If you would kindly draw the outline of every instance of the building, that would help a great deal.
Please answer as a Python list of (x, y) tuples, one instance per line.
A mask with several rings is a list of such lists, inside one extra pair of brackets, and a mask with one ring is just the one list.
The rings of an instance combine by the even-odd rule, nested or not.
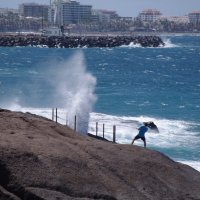
[(112, 20), (120, 18), (119, 17), (119, 15), (115, 12), (117, 11), (107, 10), (92, 10), (93, 22), (95, 18), (96, 21), (105, 22), (109, 23), (111, 20)]
[(19, 12), (21, 16), (25, 17), (42, 18), (47, 21), (48, 19), (48, 15), (49, 7), (48, 5), (44, 5), (33, 3), (24, 3), (19, 6)]
[(166, 20), (170, 22), (173, 22), (177, 24), (183, 23), (188, 24), (189, 22), (189, 18), (186, 14), (185, 16), (164, 16), (160, 17), (160, 21), (166, 21)]
[(141, 21), (148, 22), (154, 22), (158, 20), (161, 16), (162, 15), (161, 12), (155, 9), (147, 9), (145, 11), (144, 9), (141, 13), (140, 12), (138, 17)]
[(200, 24), (200, 11), (196, 11), (189, 13), (188, 17), (189, 15), (189, 19), (190, 23), (195, 24)]
[(49, 27), (43, 30), (43, 35), (46, 36), (50, 37), (51, 36), (62, 36), (62, 33), (60, 28), (56, 27)]
[(18, 14), (19, 12), (19, 10), (18, 9), (4, 8), (0, 8), (0, 15), (5, 15), (6, 17), (9, 13)]
[(85, 23), (91, 21), (92, 11), (92, 6), (90, 5), (82, 5), (78, 2), (77, 1), (63, 0), (56, 0), (51, 8), (50, 12), (52, 16), (54, 17), (50, 16), (51, 23), (53, 19), (54, 24), (56, 24), (60, 26), (63, 25), (74, 24)]

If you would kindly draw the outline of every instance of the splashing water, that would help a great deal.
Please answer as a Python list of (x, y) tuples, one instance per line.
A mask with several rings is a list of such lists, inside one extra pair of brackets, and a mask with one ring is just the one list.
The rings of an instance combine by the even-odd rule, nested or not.
[(163, 41), (165, 44), (165, 46), (163, 47), (161, 46), (160, 48), (171, 48), (180, 47), (176, 44), (173, 44), (170, 38), (164, 38)]
[(67, 113), (67, 125), (74, 129), (74, 123), (75, 115), (77, 118), (77, 125), (76, 129), (78, 132), (86, 134), (88, 129), (89, 115), (95, 102), (96, 102), (96, 97), (94, 93), (95, 88), (96, 84), (96, 78), (86, 70), (86, 66), (84, 57), (83, 53), (80, 51), (76, 53), (67, 61), (58, 62), (56, 68), (59, 70), (54, 75), (54, 79), (52, 83), (56, 85), (56, 92), (59, 98), (59, 105), (66, 109)]
[[(34, 92), (38, 99), (42, 98), (38, 96), (37, 90), (41, 88), (42, 84), (47, 84), (50, 92), (46, 93), (43, 100), (45, 103), (46, 101), (50, 102), (50, 107), (56, 107), (65, 110), (66, 115), (64, 124), (66, 124), (72, 128), (74, 128), (74, 121), (76, 115), (77, 122), (76, 127), (76, 131), (80, 133), (86, 134), (88, 130), (89, 118), (90, 113), (97, 99), (95, 93), (96, 82), (96, 78), (91, 74), (87, 71), (84, 56), (82, 51), (80, 51), (75, 53), (72, 57), (67, 60), (57, 60), (53, 60), (51, 59), (46, 62), (40, 64), (38, 74), (42, 79), (44, 81), (37, 86), (31, 85), (31, 86), (32, 96)], [(22, 105), (23, 100), (17, 97), (6, 107), (12, 110), (19, 111), (26, 111)], [(40, 108), (41, 104), (36, 105)], [(31, 98), (29, 96), (29, 101)]]

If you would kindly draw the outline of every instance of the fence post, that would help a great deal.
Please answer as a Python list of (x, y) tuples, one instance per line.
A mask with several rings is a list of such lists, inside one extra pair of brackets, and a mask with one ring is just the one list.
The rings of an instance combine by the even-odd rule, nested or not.
[(77, 119), (75, 114), (74, 123), (74, 131), (76, 131)]
[(98, 122), (96, 122), (96, 137), (98, 134)]
[(54, 108), (52, 108), (52, 121), (54, 121)]
[(105, 124), (103, 124), (103, 140), (104, 138), (105, 128)]
[(58, 114), (57, 116), (58, 112), (57, 114), (58, 109), (56, 107), (56, 122), (57, 124)]
[(116, 143), (116, 126), (114, 124), (113, 129), (113, 143)]

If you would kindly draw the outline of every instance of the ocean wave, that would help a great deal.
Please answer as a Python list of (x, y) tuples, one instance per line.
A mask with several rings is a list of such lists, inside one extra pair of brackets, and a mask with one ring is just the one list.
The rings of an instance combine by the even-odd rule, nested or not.
[(164, 38), (163, 41), (165, 43), (164, 47), (163, 45), (161, 45), (158, 47), (143, 47), (139, 44), (134, 44), (136, 43), (132, 42), (128, 45), (122, 45), (119, 47), (126, 48), (175, 48), (180, 47), (179, 45), (175, 44), (172, 43), (170, 38)]
[(136, 44), (133, 42), (132, 42), (128, 45), (122, 45), (119, 47), (126, 48), (128, 47), (129, 48), (143, 48), (140, 44)]
[[(148, 145), (152, 147), (163, 147), (167, 148), (174, 147), (186, 147), (199, 145), (199, 140), (197, 138), (200, 133), (193, 131), (193, 127), (200, 126), (200, 124), (193, 122), (184, 121), (178, 120), (162, 119), (153, 117), (143, 116), (135, 116), (137, 117), (129, 116), (121, 116), (109, 115), (101, 113), (96, 113), (92, 112), (94, 113), (90, 113), (89, 126), (88, 131), (92, 134), (96, 134), (96, 121), (99, 125), (99, 135), (102, 135), (102, 128), (105, 123), (105, 135), (108, 139), (112, 140), (113, 125), (117, 125), (117, 142), (124, 144), (130, 144), (132, 139), (138, 132), (137, 128), (142, 125), (146, 121), (153, 121), (158, 127), (160, 131), (159, 136), (158, 134), (150, 133), (146, 135), (148, 141)], [(34, 114), (40, 115), (50, 119), (52, 118), (52, 108), (25, 108), (18, 105), (14, 104), (8, 108), (11, 110), (26, 112), (30, 112)], [(66, 124), (66, 119), (67, 111), (64, 109), (58, 109), (58, 122), (62, 124)], [(138, 143), (139, 145), (143, 145), (139, 142)], [(188, 140), (190, 142), (188, 145)]]
[(172, 40), (168, 38), (164, 38), (163, 41), (165, 44), (165, 46), (161, 46), (158, 48), (174, 48), (181, 47), (176, 44), (174, 44), (170, 41)]

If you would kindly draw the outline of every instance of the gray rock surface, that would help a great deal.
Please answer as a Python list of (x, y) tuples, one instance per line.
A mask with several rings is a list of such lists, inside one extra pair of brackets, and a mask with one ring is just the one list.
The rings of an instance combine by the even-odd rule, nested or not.
[(200, 200), (200, 173), (192, 168), (188, 166), (175, 162), (164, 155), (158, 152), (136, 146), (115, 144), (99, 140), (73, 132), (70, 128), (55, 123), (48, 119), (27, 113), (13, 112), (0, 109), (0, 200), (90, 200), (94, 199), (107, 200)]

